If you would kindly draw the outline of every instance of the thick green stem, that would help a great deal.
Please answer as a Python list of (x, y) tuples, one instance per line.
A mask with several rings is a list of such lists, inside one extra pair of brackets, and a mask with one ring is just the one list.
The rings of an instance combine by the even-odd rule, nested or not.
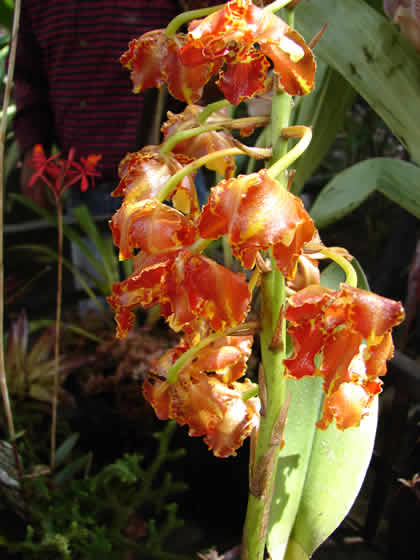
[[(285, 303), (286, 295), (285, 279), (276, 266), (275, 259), (271, 256), (271, 272), (262, 273), (261, 332), (260, 336), (263, 374), (258, 382), (266, 387), (260, 387), (261, 404), (262, 404), (260, 425), (257, 439), (254, 459), (250, 469), (250, 490), (243, 537), (242, 560), (263, 560), (267, 537), (271, 502), (280, 446), (276, 433), (286, 399), (284, 369), (285, 345), (285, 322), (282, 311)], [(273, 155), (269, 166), (273, 166), (277, 161), (286, 155), (288, 148), (288, 139), (282, 137), (282, 129), (288, 128), (292, 105), (292, 98), (284, 92), (278, 91), (273, 94), (271, 129), (271, 139), (273, 150)], [(288, 178), (283, 168), (276, 178), (283, 188), (287, 188)]]
[[(272, 272), (262, 274), (262, 331), (260, 337), (264, 376), (259, 383), (265, 383), (266, 391), (260, 390), (262, 401), (262, 411), (254, 462), (251, 471), (250, 490), (247, 513), (245, 524), (243, 550), (242, 556), (243, 560), (262, 560), (264, 555), (272, 491), (276, 470), (276, 465), (280, 447), (275, 441), (275, 430), (285, 398), (285, 392), (283, 374), (283, 364), (285, 348), (284, 340), (285, 332), (284, 322), (281, 311), (285, 296), (285, 282), (283, 277), (276, 267), (273, 259), (272, 266)], [(262, 398), (263, 393), (267, 395), (266, 400)]]

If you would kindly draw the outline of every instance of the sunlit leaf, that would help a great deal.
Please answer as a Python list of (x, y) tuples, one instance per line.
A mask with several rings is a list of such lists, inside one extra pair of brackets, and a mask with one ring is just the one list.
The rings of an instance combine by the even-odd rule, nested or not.
[(414, 49), (389, 20), (362, 0), (311, 0), (311, 2), (302, 2), (297, 6), (296, 15), (297, 27), (308, 41), (327, 23), (327, 29), (314, 49), (316, 54), (345, 77), (379, 115), (407, 149), (416, 161), (420, 162), (420, 129), (418, 125), (418, 93), (420, 89), (420, 73), (419, 58)]

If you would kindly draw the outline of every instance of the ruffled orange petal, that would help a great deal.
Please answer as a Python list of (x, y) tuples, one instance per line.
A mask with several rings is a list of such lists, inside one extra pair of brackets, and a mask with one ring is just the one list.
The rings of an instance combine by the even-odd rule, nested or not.
[(226, 234), (234, 255), (240, 258), (244, 267), (249, 269), (254, 268), (257, 252), (272, 247), (279, 268), (288, 278), (292, 278), (304, 244), (311, 239), (315, 231), (313, 223), (299, 199), (284, 189), (274, 180), (268, 176), (266, 170), (221, 182), (212, 189), (208, 202), (203, 209), (199, 222), (199, 231), (202, 238), (215, 239)]
[[(241, 100), (251, 97), (262, 89), (269, 65), (268, 60), (263, 64), (259, 60), (267, 56), (273, 64), (274, 73), (278, 74), (285, 91), (292, 95), (303, 95), (308, 93), (314, 88), (315, 62), (312, 52), (300, 35), (277, 16), (258, 7), (250, 0), (232, 0), (218, 11), (199, 21), (190, 22), (189, 28), (188, 41), (181, 51), (181, 57), (184, 64), (193, 66), (208, 61), (222, 61), (235, 67), (229, 68), (218, 83), (231, 103), (237, 104)], [(255, 43), (259, 46), (259, 52), (254, 49)], [(246, 71), (246, 62), (250, 67)]]
[[(220, 150), (230, 148), (235, 146), (233, 138), (231, 134), (224, 131), (209, 131), (177, 143), (173, 149), (173, 153), (182, 153), (193, 159), (197, 159), (210, 153)], [(177, 132), (180, 131), (200, 126), (198, 116), (204, 108), (196, 105), (188, 105), (184, 111), (178, 114), (168, 113), (168, 119), (162, 127), (165, 140)], [(225, 156), (207, 163), (208, 169), (213, 170), (226, 178), (232, 177), (235, 170), (235, 161), (233, 156)], [(227, 118), (224, 111), (218, 111), (207, 119), (206, 124), (211, 124), (215, 123), (222, 118)]]
[(177, 256), (172, 266), (171, 273), (166, 280), (166, 294), (171, 304), (172, 314), (169, 318), (169, 324), (175, 331), (179, 331), (185, 324), (200, 317), (207, 321), (213, 330), (217, 331), (235, 326), (243, 321), (248, 311), (250, 299), (250, 292), (244, 275), (235, 273), (211, 260), (201, 255), (194, 254), (187, 250), (182, 250)]
[(125, 337), (133, 326), (134, 322), (134, 317), (131, 311), (141, 306), (147, 308), (160, 303), (162, 306), (162, 314), (168, 313), (167, 304), (164, 294), (165, 279), (175, 256), (167, 255), (155, 255), (147, 256), (143, 254), (134, 259), (134, 272), (125, 280), (121, 282), (113, 284), (112, 291), (112, 295), (107, 298), (108, 303), (116, 311), (116, 318), (118, 326), (117, 331), (117, 338), (121, 338)]
[(130, 42), (128, 50), (120, 58), (122, 65), (131, 70), (130, 76), (133, 83), (133, 90), (135, 94), (149, 88), (160, 87), (164, 83), (168, 83), (168, 89), (172, 96), (182, 101), (189, 103), (197, 101), (201, 97), (203, 88), (212, 75), (213, 67), (212, 62), (205, 62), (193, 68), (184, 67), (178, 52), (186, 42), (187, 38), (184, 34), (177, 34), (167, 38), (164, 28), (148, 32)]
[[(244, 375), (246, 368), (247, 361), (251, 354), (253, 340), (253, 336), (222, 336), (212, 343), (200, 350), (198, 354), (182, 368), (181, 373), (188, 373), (189, 376), (197, 378), (203, 373), (215, 374), (219, 380), (227, 384), (237, 380)], [(168, 372), (171, 367), (180, 356), (190, 348), (185, 336), (178, 345), (170, 349), (154, 363), (153, 372), (162, 378), (166, 378)]]
[(163, 62), (167, 52), (167, 42), (164, 29), (158, 29), (147, 32), (140, 37), (131, 41), (128, 49), (120, 58), (121, 64), (132, 72), (129, 74), (133, 84), (133, 93), (139, 93), (145, 89), (159, 87), (164, 83), (164, 79), (162, 75), (163, 66)]
[(243, 392), (247, 391), (251, 385), (248, 379), (243, 383), (234, 383), (228, 386), (215, 378), (202, 375), (197, 378), (192, 378), (185, 374), (181, 374), (176, 384), (170, 386), (166, 381), (151, 378), (145, 381), (143, 387), (143, 392), (146, 399), (154, 408), (157, 416), (163, 420), (170, 418), (174, 419), (181, 425), (189, 425), (189, 436), (205, 436), (204, 440), (216, 457), (227, 457), (236, 454), (236, 450), (258, 425), (259, 421), (258, 404), (258, 398), (250, 399), (244, 402), (241, 397)]
[[(164, 185), (173, 175), (193, 160), (185, 155), (169, 154), (160, 154), (160, 146), (146, 146), (137, 152), (127, 154), (119, 165), (119, 171), (120, 183), (112, 193), (113, 197), (124, 196), (124, 202), (137, 202), (144, 199), (156, 197)], [(178, 190), (183, 192), (183, 199), (188, 199), (188, 205), (185, 200), (182, 208), (174, 204), (176, 208), (184, 213), (197, 213), (199, 207), (194, 182), (195, 172), (182, 179), (171, 196), (174, 201)], [(190, 211), (186, 211), (187, 206)]]
[(113, 234), (114, 244), (120, 248), (120, 260), (129, 258), (133, 253), (133, 249), (141, 249), (150, 254), (167, 253), (171, 251), (178, 250), (183, 246), (192, 244), (196, 236), (194, 223), (175, 209), (155, 200), (148, 199), (137, 202), (123, 204), (124, 220), (120, 220), (122, 215), (117, 212), (111, 221), (110, 226)]
[(241, 49), (235, 49), (232, 47), (230, 52), (226, 59), (226, 69), (221, 71), (218, 79), (216, 83), (228, 101), (232, 104), (236, 106), (244, 100), (252, 98), (254, 95), (263, 93), (267, 91), (270, 85), (267, 80), (267, 76), (270, 64), (262, 52), (254, 48), (248, 46)]
[(342, 383), (337, 390), (324, 400), (323, 409), (321, 420), (317, 422), (317, 427), (321, 429), (326, 429), (333, 420), (336, 419), (336, 427), (340, 430), (359, 426), (361, 419), (369, 413), (370, 397), (363, 387), (353, 383)]

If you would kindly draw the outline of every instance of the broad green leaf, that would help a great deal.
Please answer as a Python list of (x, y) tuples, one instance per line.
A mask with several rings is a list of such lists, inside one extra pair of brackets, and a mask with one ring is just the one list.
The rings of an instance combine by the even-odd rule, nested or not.
[[(338, 430), (335, 425), (331, 425), (324, 431), (316, 429), (311, 455), (299, 508), (290, 540), (300, 546), (294, 548), (302, 549), (310, 557), (313, 552), (336, 528), (348, 513), (362, 485), (372, 455), (377, 423), (377, 397), (368, 415), (363, 419), (359, 428), (351, 428), (342, 432)], [(286, 560), (296, 560), (300, 558), (290, 551), (286, 555)]]
[(336, 137), (343, 124), (345, 117), (355, 98), (355, 91), (348, 81), (332, 68), (321, 61), (317, 63), (316, 84), (316, 90), (300, 100), (293, 115), (293, 124), (312, 126), (313, 137), (309, 146), (305, 152), (297, 161), (295, 165), (296, 173), (293, 180), (292, 192), (297, 195), (302, 191), (305, 182), (317, 169)]
[[(287, 379), (286, 391), (291, 397), (285, 433), (285, 445), (280, 453), (271, 508), (267, 548), (273, 560), (307, 560), (313, 552), (335, 529), (343, 520), (357, 496), (371, 458), (376, 430), (377, 402), (373, 407), (369, 416), (363, 420), (360, 427), (340, 432), (333, 424), (325, 431), (317, 429), (315, 424), (319, 417), (323, 401), (322, 379), (306, 377), (300, 380)], [(333, 263), (322, 272), (321, 283), (335, 290), (345, 278), (339, 266)], [(354, 260), (361, 288), (368, 288), (361, 266)]]
[(359, 163), (336, 175), (322, 190), (316, 199), (310, 211), (311, 216), (314, 220), (318, 228), (322, 228), (337, 221), (357, 208), (373, 192), (377, 190), (418, 218), (420, 218), (420, 168), (413, 164), (404, 161), (388, 158), (372, 158)]
[(327, 29), (315, 48), (315, 54), (344, 76), (380, 116), (417, 162), (420, 162), (420, 128), (418, 124), (418, 97), (420, 89), (420, 70), (419, 57), (415, 50), (389, 20), (362, 0), (311, 0), (311, 2), (301, 2), (296, 9), (296, 19), (297, 27), (309, 41), (327, 22)]

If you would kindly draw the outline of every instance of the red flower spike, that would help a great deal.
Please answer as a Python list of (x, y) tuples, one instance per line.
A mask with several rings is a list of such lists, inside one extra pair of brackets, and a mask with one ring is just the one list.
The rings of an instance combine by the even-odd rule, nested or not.
[[(229, 148), (235, 147), (233, 138), (230, 133), (223, 131), (209, 131), (177, 143), (172, 152), (178, 154), (184, 154), (192, 159), (197, 159), (210, 153)], [(168, 112), (168, 120), (163, 124), (162, 129), (165, 140), (169, 138), (177, 132), (200, 126), (198, 116), (204, 108), (197, 105), (188, 105), (182, 113), (176, 114)], [(230, 178), (234, 175), (235, 167), (235, 161), (233, 156), (226, 156), (209, 162), (206, 166), (208, 169), (213, 170), (226, 178)], [(229, 118), (224, 109), (223, 109), (214, 113), (207, 119), (206, 124), (214, 124), (221, 120)]]
[(124, 220), (120, 220), (119, 210), (110, 222), (110, 226), (113, 234), (114, 244), (120, 248), (120, 260), (126, 259), (132, 256), (133, 249), (141, 249), (150, 254), (159, 254), (177, 251), (185, 245), (191, 245), (196, 237), (196, 232), (192, 221), (176, 210), (155, 200), (147, 199), (134, 203), (123, 205)]
[(62, 159), (58, 153), (46, 158), (42, 145), (36, 145), (33, 149), (33, 156), (31, 164), (35, 171), (28, 185), (31, 186), (39, 179), (43, 181), (50, 189), (56, 198), (61, 197), (64, 192), (71, 186), (80, 181), (80, 187), (82, 191), (86, 191), (90, 185), (94, 188), (94, 178), (101, 175), (96, 169), (102, 155), (90, 155), (86, 158), (82, 157), (80, 163), (74, 160), (75, 152), (74, 148), (70, 149), (67, 159)]
[[(338, 430), (359, 425), (362, 418), (366, 414), (373, 399), (381, 390), (382, 381), (378, 378), (386, 373), (386, 360), (392, 358), (393, 346), (390, 330), (402, 321), (404, 316), (401, 304), (366, 291), (342, 284), (339, 290), (335, 291), (316, 285), (311, 285), (289, 298), (285, 316), (289, 323), (288, 332), (293, 342), (293, 354), (285, 363), (287, 374), (292, 377), (299, 378), (308, 375), (321, 376), (324, 380), (323, 389), (326, 394), (322, 417), (316, 426), (326, 429), (335, 417)], [(320, 367), (316, 367), (314, 361), (318, 354), (320, 359)]]
[(171, 305), (172, 313), (168, 319), (172, 330), (179, 331), (187, 323), (199, 318), (208, 322), (212, 329), (218, 331), (241, 324), (248, 312), (251, 295), (244, 275), (235, 273), (211, 260), (201, 255), (197, 255), (187, 250), (181, 250), (173, 263), (171, 272), (166, 279), (165, 292)]
[(204, 207), (199, 222), (199, 232), (202, 238), (214, 239), (227, 234), (233, 254), (239, 258), (245, 268), (252, 269), (255, 265), (257, 252), (272, 247), (279, 268), (283, 274), (289, 278), (293, 278), (298, 260), (304, 244), (310, 241), (315, 231), (313, 223), (299, 199), (284, 189), (274, 180), (269, 177), (266, 170), (221, 182), (212, 189), (207, 203)]
[[(163, 155), (159, 153), (159, 146), (146, 146), (137, 152), (127, 154), (120, 163), (118, 173), (119, 171), (120, 182), (112, 194), (113, 197), (124, 196), (124, 204), (136, 203), (142, 200), (155, 198), (168, 180), (192, 160), (184, 155), (167, 154)], [(171, 195), (173, 203), (176, 209), (184, 213), (194, 215), (200, 211), (194, 181), (195, 172), (191, 174), (183, 178)], [(118, 217), (115, 221), (119, 221), (122, 217)]]
[(189, 425), (189, 436), (205, 436), (204, 441), (217, 457), (226, 457), (234, 455), (243, 442), (259, 424), (258, 399), (254, 398), (243, 401), (242, 394), (251, 388), (252, 384), (247, 380), (243, 383), (233, 383), (229, 386), (213, 377), (209, 377), (203, 374), (198, 377), (191, 377), (186, 373), (181, 373), (177, 383), (173, 385), (159, 379), (152, 379), (144, 381), (143, 390), (145, 398), (154, 407), (158, 419), (165, 420), (169, 418), (176, 420), (180, 425)]
[(139, 93), (146, 89), (156, 87), (160, 88), (163, 83), (167, 82), (169, 93), (175, 98), (188, 103), (196, 102), (202, 95), (203, 87), (211, 77), (214, 65), (207, 61), (193, 68), (185, 67), (180, 59), (179, 52), (187, 39), (186, 35), (180, 33), (170, 37), (166, 36), (164, 28), (148, 32), (130, 42), (128, 51), (123, 54), (120, 59), (121, 64), (130, 70), (134, 93)]
[[(234, 104), (252, 96), (268, 87), (267, 73), (270, 65), (268, 61), (263, 62), (266, 56), (272, 63), (274, 72), (279, 75), (282, 86), (290, 95), (304, 95), (310, 92), (314, 86), (315, 63), (313, 55), (301, 36), (278, 17), (254, 5), (251, 0), (231, 0), (220, 10), (201, 20), (191, 22), (189, 28), (188, 41), (180, 53), (183, 64), (194, 67), (205, 62), (216, 61), (227, 66), (219, 81), (220, 86), (228, 100)], [(244, 83), (237, 83), (238, 78), (242, 79)], [(254, 44), (259, 45), (259, 50), (255, 49)], [(214, 73), (220, 69), (215, 67)], [(236, 64), (236, 68), (229, 67)]]

